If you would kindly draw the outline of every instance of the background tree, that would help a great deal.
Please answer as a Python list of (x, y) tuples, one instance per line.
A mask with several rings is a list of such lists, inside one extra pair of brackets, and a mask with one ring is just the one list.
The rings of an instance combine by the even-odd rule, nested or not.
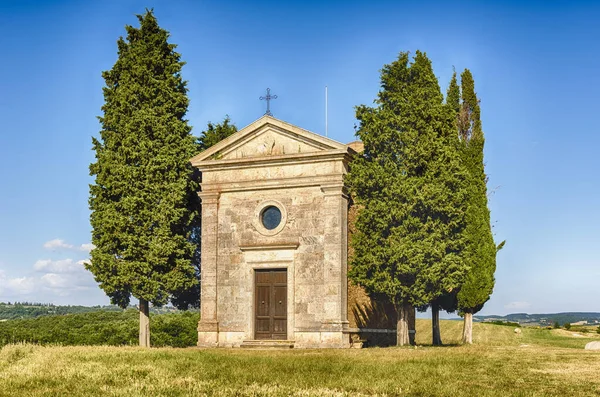
[[(474, 82), (471, 72), (466, 68), (461, 75), (461, 91), (462, 103), (453, 102), (452, 106), (457, 116), (457, 124), (461, 156), (469, 174), (469, 182), (468, 186), (469, 202), (467, 210), (465, 235), (467, 243), (464, 255), (464, 259), (470, 269), (457, 295), (459, 312), (464, 316), (463, 343), (472, 343), (472, 316), (479, 311), (488, 300), (493, 291), (497, 249), (493, 238), (490, 221), (490, 214), (487, 204), (487, 178), (484, 168), (484, 136), (481, 125), (479, 101), (475, 93)], [(455, 75), (450, 87), (453, 92), (452, 97), (455, 102), (455, 93), (458, 89)]]
[(457, 152), (449, 142), (456, 135), (453, 114), (443, 105), (443, 97), (429, 60), (424, 53), (417, 51), (412, 64), (407, 53), (400, 53), (397, 61), (383, 67), (381, 74), (381, 89), (373, 107), (357, 106), (356, 116), (360, 123), (357, 134), (365, 146), (364, 154), (352, 162), (347, 181), (353, 198), (360, 207), (351, 244), (354, 249), (349, 275), (354, 282), (364, 287), (369, 294), (385, 294), (395, 306), (398, 317), (397, 345), (409, 344), (408, 319), (412, 307), (426, 305), (446, 292), (452, 291), (460, 285), (466, 268), (460, 256), (463, 246), (464, 213), (466, 205), (465, 179), (466, 175)]
[[(195, 144), (197, 153), (205, 150), (236, 132), (238, 127), (231, 123), (229, 116), (226, 116), (222, 123), (213, 124), (209, 122), (206, 130), (201, 132), (201, 135), (196, 140)], [(171, 297), (171, 301), (175, 306), (180, 308), (189, 305), (195, 307), (199, 307), (200, 289), (200, 282), (189, 288), (181, 291), (176, 295)], [(196, 248), (193, 262), (195, 266), (196, 276), (199, 281), (201, 277), (201, 216), (198, 216), (191, 236), (191, 240)], [(194, 171), (194, 180), (201, 181), (201, 174), (196, 168)], [(196, 206), (199, 215), (201, 213), (201, 204), (197, 202)]]
[[(429, 307), (432, 312), (432, 341), (434, 345), (442, 345), (440, 324), (439, 323), (439, 314), (440, 310), (444, 310), (449, 313), (452, 313), (456, 311), (458, 306), (457, 295), (460, 287), (454, 289), (450, 292), (446, 292), (432, 301), (427, 305), (419, 307), (418, 310), (424, 313)], [(451, 113), (457, 114), (460, 108), (460, 89), (456, 77), (456, 72), (454, 72), (446, 97), (446, 106)], [(458, 151), (458, 136), (454, 139), (450, 139), (448, 143), (456, 145)]]
[(554, 330), (555, 329), (559, 329), (560, 327), (560, 323), (557, 321), (555, 321), (553, 325)]
[(209, 122), (206, 130), (201, 133), (201, 136), (197, 140), (198, 151), (203, 151), (211, 147), (222, 140), (228, 137), (237, 131), (237, 127), (231, 123), (230, 117), (227, 114), (224, 119), (221, 123), (213, 124)]
[[(460, 285), (450, 290), (444, 291), (430, 303), (419, 307), (419, 311), (425, 312), (430, 307), (432, 315), (432, 345), (442, 345), (441, 330), (439, 317), (439, 313), (442, 309), (448, 313), (454, 313), (458, 308), (458, 300), (457, 295), (460, 289)], [(450, 114), (455, 114), (460, 108), (460, 89), (456, 77), (456, 72), (454, 72), (449, 88), (447, 92), (445, 107)], [(445, 142), (450, 145), (448, 149), (460, 153), (461, 150), (460, 143), (456, 134), (449, 133)], [(465, 180), (464, 187), (468, 189), (468, 180)], [(462, 257), (463, 252), (459, 253)]]
[(140, 345), (149, 347), (149, 303), (159, 306), (167, 303), (170, 299), (179, 307), (196, 304), (199, 298), (191, 295), (198, 285), (198, 246), (194, 242), (198, 235), (199, 221), (197, 187), (189, 160), (197, 152), (190, 127), (184, 118), (188, 107), (186, 82), (181, 77), (182, 62), (174, 44), (168, 43), (169, 32), (159, 27), (153, 12), (147, 10), (144, 15), (137, 15), (141, 27), (126, 26), (127, 37), (118, 39), (118, 59), (111, 70), (103, 72), (106, 85), (103, 90), (105, 102), (102, 108), (100, 139), (93, 139), (96, 161), (90, 165), (90, 174), (95, 177), (95, 183), (90, 186), (90, 201), (93, 249), (90, 263), (86, 265), (112, 302), (124, 308), (128, 305), (132, 296), (139, 300), (140, 325)]

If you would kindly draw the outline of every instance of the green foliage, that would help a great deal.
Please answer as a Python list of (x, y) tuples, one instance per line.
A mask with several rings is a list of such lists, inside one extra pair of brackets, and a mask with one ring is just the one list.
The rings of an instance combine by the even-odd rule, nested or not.
[[(50, 304), (24, 302), (4, 303), (0, 302), (0, 320), (21, 319), (29, 319), (44, 316), (87, 313), (101, 311), (116, 311), (120, 312), (124, 310), (114, 305), (96, 306), (87, 306), (69, 305), (65, 306)], [(162, 314), (176, 312), (177, 309), (167, 306), (162, 307), (154, 307), (150, 308), (150, 312), (156, 314)], [(129, 308), (134, 309), (134, 306), (129, 306)]]
[(184, 118), (188, 107), (186, 82), (181, 77), (182, 62), (174, 44), (168, 43), (168, 32), (160, 28), (151, 10), (143, 15), (138, 15), (140, 27), (126, 26), (127, 37), (118, 39), (118, 59), (111, 70), (102, 73), (105, 80), (103, 114), (99, 119), (101, 123), (100, 139), (92, 138), (97, 161), (90, 165), (90, 174), (95, 177), (95, 183), (90, 186), (90, 198), (92, 241), (96, 247), (91, 253), (91, 263), (86, 265), (114, 304), (125, 307), (129, 304), (131, 296), (151, 302), (158, 307), (170, 300), (179, 307), (198, 304), (199, 264), (199, 221), (197, 187), (189, 160), (197, 151), (189, 126)]
[[(466, 264), (470, 269), (457, 295), (459, 311), (463, 313), (477, 313), (489, 299), (494, 287), (494, 275), (496, 267), (496, 255), (497, 249), (492, 234), (490, 220), (490, 214), (487, 204), (487, 177), (485, 173), (483, 154), (485, 140), (481, 125), (479, 100), (476, 96), (473, 77), (470, 70), (466, 69), (461, 75), (461, 91), (462, 103), (456, 117), (461, 157), (468, 171), (469, 179), (468, 189), (469, 203), (467, 210), (465, 235), (467, 243), (463, 257)], [(449, 89), (456, 91), (456, 77), (455, 75)]]
[(206, 130), (202, 132), (201, 136), (197, 140), (197, 146), (199, 151), (203, 151), (211, 147), (222, 140), (228, 137), (237, 131), (237, 127), (231, 123), (230, 117), (227, 114), (222, 123), (213, 124), (209, 122)]
[(0, 320), (20, 319), (29, 318), (36, 318), (41, 316), (70, 314), (91, 312), (101, 310), (119, 311), (123, 310), (115, 306), (95, 306), (91, 307), (83, 306), (56, 306), (51, 304), (47, 304), (23, 302), (16, 302), (12, 304), (8, 303), (8, 304), (0, 302)]
[(571, 329), (571, 325), (570, 323), (566, 323), (562, 326), (567, 330), (570, 330)]
[[(34, 319), (12, 320), (0, 322), (0, 346), (12, 343), (18, 343), (22, 342), (42, 344), (81, 345), (136, 345), (138, 341), (138, 314), (136, 310), (100, 311), (78, 314), (47, 316)], [(196, 329), (199, 317), (197, 313), (187, 312), (172, 314), (151, 315), (152, 321), (152, 343), (154, 347), (166, 346), (179, 347), (194, 346), (197, 341), (197, 333)]]
[(460, 110), (460, 87), (458, 83), (457, 78), (456, 72), (454, 72), (447, 92), (446, 100), (446, 104), (454, 113), (458, 114)]
[(596, 330), (597, 333), (600, 334), (600, 326), (598, 326), (598, 328)]
[(506, 321), (497, 320), (495, 321), (486, 322), (486, 323), (491, 324), (504, 326), (515, 327), (519, 328), (522, 326), (518, 323), (517, 323)]
[(350, 278), (371, 293), (386, 295), (396, 306), (407, 303), (417, 306), (428, 304), (443, 294), (459, 287), (467, 270), (461, 255), (464, 245), (463, 231), (465, 226), (466, 195), (465, 182), (467, 177), (455, 145), (456, 138), (453, 113), (443, 104), (443, 97), (429, 60), (424, 53), (417, 51), (412, 64), (407, 53), (401, 53), (396, 61), (383, 67), (381, 74), (381, 87), (375, 107), (357, 106), (356, 117), (360, 123), (357, 135), (365, 145), (364, 153), (353, 161), (347, 179), (352, 197), (360, 208), (356, 223), (356, 231), (351, 241), (354, 252), (349, 273)]
[(560, 323), (557, 321), (555, 321), (553, 327), (555, 329), (559, 329), (560, 327)]
[(153, 327), (151, 336), (152, 340), (152, 345), (157, 347), (160, 346), (183, 347), (196, 346), (198, 339), (197, 329), (199, 318), (198, 313), (185, 311), (177, 314), (159, 315), (154, 317)]
[[(453, 291), (445, 293), (431, 302), (427, 305), (418, 308), (419, 311), (424, 312), (430, 307), (435, 311), (444, 310), (449, 313), (455, 312), (458, 307), (458, 303), (457, 294), (459, 289), (454, 289)], [(460, 88), (457, 81), (456, 72), (454, 72), (446, 95), (446, 106), (454, 113), (459, 111), (460, 107)], [(452, 142), (456, 144), (456, 141)]]

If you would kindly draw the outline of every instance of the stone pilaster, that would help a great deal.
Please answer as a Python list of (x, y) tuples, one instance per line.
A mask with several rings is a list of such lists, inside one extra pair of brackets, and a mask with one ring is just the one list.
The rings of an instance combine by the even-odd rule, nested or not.
[(323, 304), (324, 311), (321, 329), (321, 343), (331, 345), (347, 345), (346, 336), (341, 332), (348, 328), (347, 311), (347, 220), (348, 198), (344, 191), (343, 183), (323, 186), (320, 188), (324, 194), (324, 219), (325, 223), (324, 246), (324, 286), (325, 292)]
[(217, 291), (217, 252), (218, 246), (217, 242), (218, 230), (218, 212), (219, 192), (202, 192), (198, 194), (202, 203), (202, 220), (201, 255), (202, 259), (201, 270), (201, 318), (198, 324), (198, 345), (212, 347), (218, 345)]

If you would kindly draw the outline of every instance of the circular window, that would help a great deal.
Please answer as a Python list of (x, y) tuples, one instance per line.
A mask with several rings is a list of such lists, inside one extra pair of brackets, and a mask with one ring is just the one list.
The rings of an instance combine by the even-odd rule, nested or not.
[(280, 209), (275, 206), (268, 206), (262, 211), (261, 216), (261, 222), (264, 227), (268, 230), (272, 230), (278, 227), (281, 223), (282, 215)]
[(287, 214), (285, 206), (281, 202), (274, 200), (266, 200), (258, 205), (255, 210), (255, 215), (252, 222), (256, 231), (265, 236), (273, 236), (278, 234), (284, 229), (287, 222)]

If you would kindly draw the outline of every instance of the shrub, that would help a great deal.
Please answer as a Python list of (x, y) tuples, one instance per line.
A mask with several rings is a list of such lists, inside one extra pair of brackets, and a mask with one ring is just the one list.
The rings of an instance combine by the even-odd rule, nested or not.
[(513, 327), (521, 327), (521, 325), (519, 323), (507, 321), (495, 320), (496, 321), (492, 321), (488, 322), (488, 323), (496, 325), (508, 326)]
[[(38, 317), (34, 319), (12, 320), (0, 322), (0, 346), (11, 343), (25, 342), (39, 344), (84, 345), (137, 345), (139, 324), (138, 313), (135, 309), (117, 312), (107, 311), (99, 311), (88, 313)], [(167, 346), (179, 347), (194, 346), (197, 340), (197, 334), (196, 330), (199, 314), (190, 312), (181, 312), (170, 314), (151, 315), (151, 344), (156, 347)]]
[(199, 317), (198, 313), (186, 312), (175, 314), (169, 314), (154, 316), (151, 325), (151, 345), (156, 346), (187, 347), (196, 345), (198, 338), (197, 328)]
[(570, 330), (571, 326), (571, 325), (570, 323), (566, 323), (562, 326), (567, 330)]
[(560, 325), (558, 321), (555, 321), (553, 327), (555, 329), (559, 329), (560, 327)]

